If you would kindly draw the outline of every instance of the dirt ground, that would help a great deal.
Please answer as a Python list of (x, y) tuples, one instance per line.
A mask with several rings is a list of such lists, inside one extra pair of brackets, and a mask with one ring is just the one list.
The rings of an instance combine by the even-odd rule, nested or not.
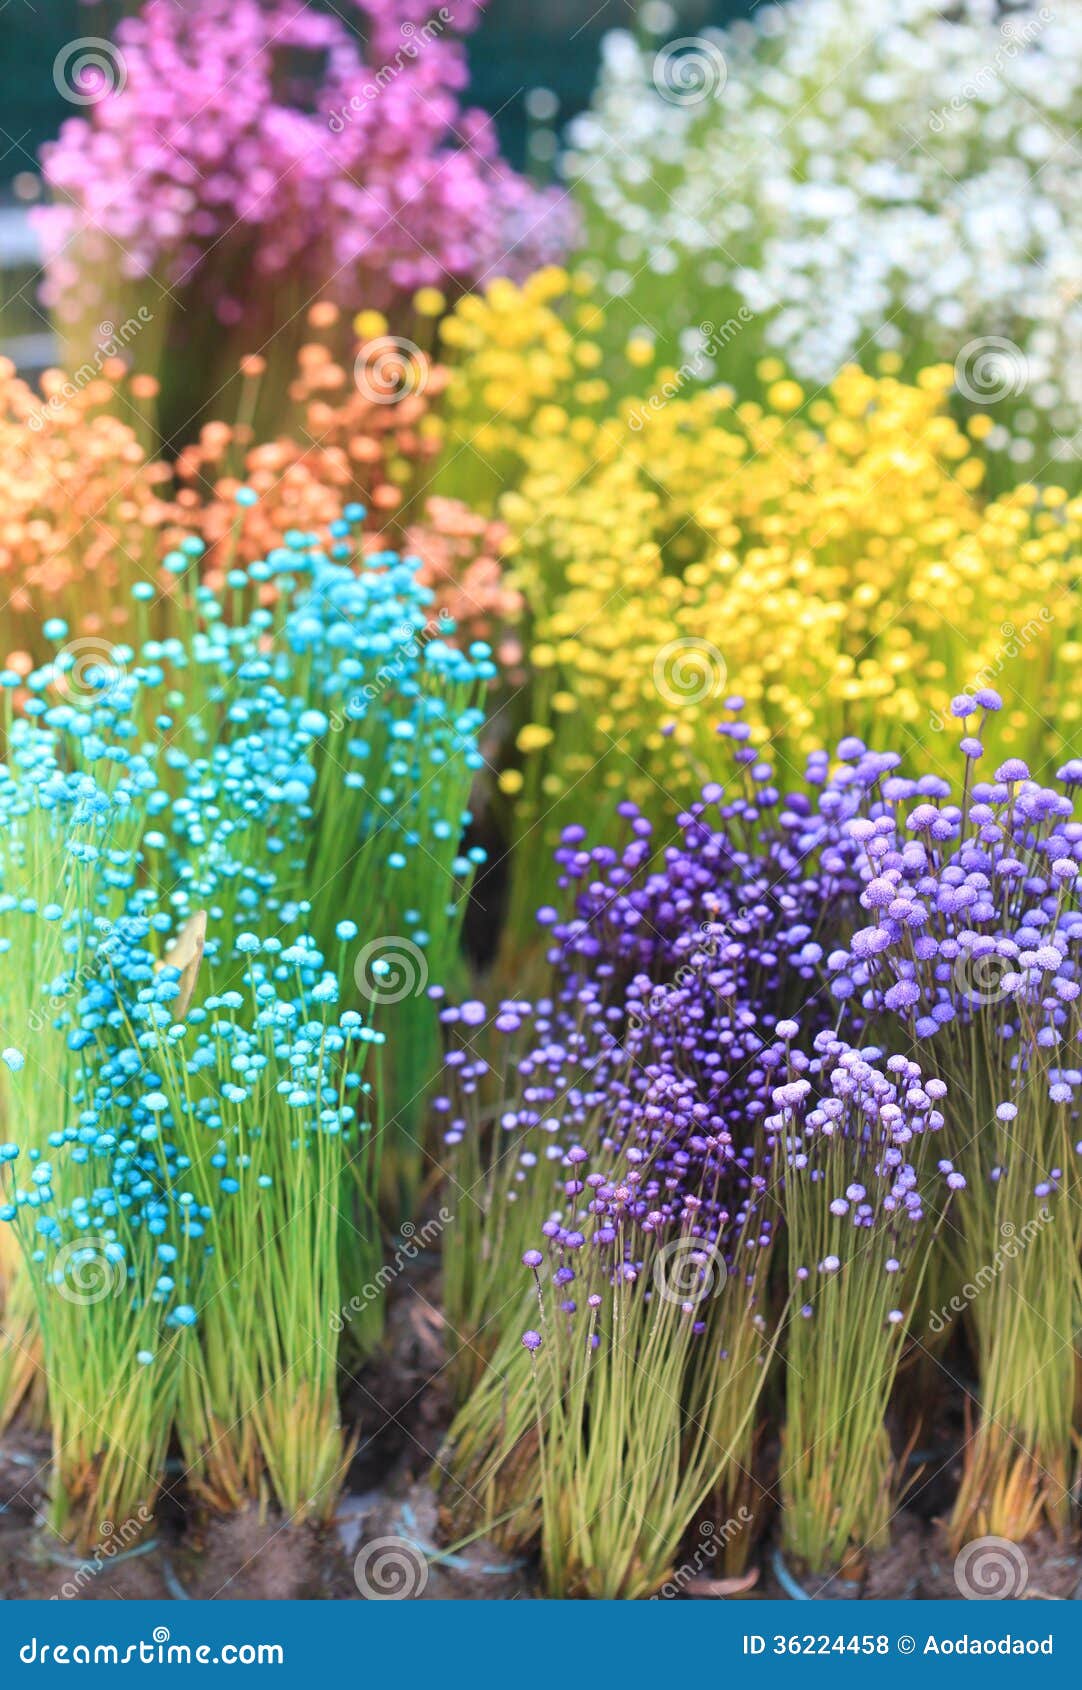
[[(452, 1417), (437, 1286), (427, 1277), (420, 1296), (391, 1295), (386, 1346), (378, 1359), (349, 1372), (343, 1402), (345, 1418), (362, 1429), (336, 1518), (326, 1529), (294, 1524), (254, 1508), (223, 1520), (192, 1504), (178, 1461), (172, 1463), (154, 1525), (144, 1541), (81, 1561), (45, 1528), (49, 1463), (49, 1438), (18, 1424), (0, 1437), (0, 1599), (365, 1600), (389, 1543), (394, 1564), (403, 1542), (412, 1549), (405, 1569), (392, 1564), (385, 1593), (396, 1595), (395, 1578), (405, 1577), (411, 1597), (424, 1600), (535, 1599), (542, 1593), (535, 1561), (514, 1559), (484, 1538), (449, 1549), (440, 1527), (447, 1519), (429, 1479)], [(906, 1507), (894, 1522), (890, 1548), (863, 1558), (856, 1583), (840, 1576), (824, 1580), (786, 1563), (776, 1545), (776, 1518), (760, 1518), (743, 1577), (725, 1578), (719, 1568), (672, 1589), (672, 1599), (837, 1599), (954, 1600), (960, 1596), (941, 1524), (957, 1478), (953, 1459), (961, 1428), (938, 1418), (933, 1450), (910, 1457), (914, 1475)], [(1082, 1600), (1082, 1561), (1077, 1544), (1064, 1544), (1046, 1534), (1026, 1545), (1026, 1600)], [(777, 1455), (760, 1451), (767, 1484)], [(420, 1264), (419, 1273), (433, 1275), (431, 1264)]]

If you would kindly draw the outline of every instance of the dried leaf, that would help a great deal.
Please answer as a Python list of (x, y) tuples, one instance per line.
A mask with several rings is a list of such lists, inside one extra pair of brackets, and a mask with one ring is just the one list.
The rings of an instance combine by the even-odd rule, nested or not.
[(196, 911), (188, 920), (163, 960), (158, 963), (158, 970), (166, 966), (180, 970), (179, 995), (172, 1006), (176, 1021), (182, 1020), (191, 1004), (204, 952), (207, 923), (207, 911)]
[(748, 1591), (758, 1582), (759, 1568), (753, 1568), (743, 1576), (719, 1579), (695, 1579), (686, 1586), (686, 1596), (696, 1598), (721, 1598), (741, 1595)]

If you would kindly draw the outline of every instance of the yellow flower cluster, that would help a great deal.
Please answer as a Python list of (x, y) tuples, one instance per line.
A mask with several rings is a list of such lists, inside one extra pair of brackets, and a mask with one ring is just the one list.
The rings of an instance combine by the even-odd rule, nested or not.
[(495, 280), (483, 294), (466, 294), (439, 327), (447, 360), (458, 365), (459, 377), (448, 394), (449, 448), (445, 474), (460, 496), (469, 497), (480, 486), (491, 498), (510, 479), (520, 478), (523, 446), (536, 425), (572, 417), (581, 421), (603, 414), (610, 397), (610, 384), (600, 372), (603, 353), (592, 332), (602, 328), (602, 314), (590, 298), (590, 278), (550, 266), (535, 273), (520, 287), (505, 279)]
[(726, 695), (739, 694), (775, 761), (797, 768), (805, 752), (856, 732), (883, 749), (921, 742), (939, 767), (955, 763), (954, 742), (938, 735), (950, 695), (984, 683), (1005, 697), (994, 748), (1026, 753), (1046, 773), (1082, 714), (1077, 682), (1082, 620), (1076, 587), (1082, 503), (1057, 488), (1022, 487), (991, 504), (982, 497), (981, 416), (963, 431), (949, 414), (950, 367), (928, 368), (914, 385), (898, 381), (888, 361), (875, 377), (849, 367), (824, 391), (806, 394), (770, 359), (760, 366), (767, 403), (736, 403), (730, 389), (697, 385), (688, 369), (643, 371), (651, 352), (644, 340), (629, 344), (627, 358), (640, 372), (642, 398), (616, 402), (602, 376), (587, 285), (550, 270), (518, 289), (505, 282), (460, 304), (443, 329), (457, 363), (445, 419), (448, 461), (473, 451), (490, 471), (489, 493), (509, 527), (515, 578), (531, 610), (535, 677), (533, 716), (517, 737), (523, 765), (507, 771), (502, 784), (538, 812), (600, 786), (669, 814), (718, 766), (713, 731)]

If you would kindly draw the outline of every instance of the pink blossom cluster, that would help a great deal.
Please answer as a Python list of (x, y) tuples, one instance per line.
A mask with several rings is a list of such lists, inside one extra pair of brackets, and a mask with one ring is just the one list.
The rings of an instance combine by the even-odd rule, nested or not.
[[(47, 300), (68, 322), (109, 304), (113, 280), (187, 289), (224, 324), (241, 324), (267, 282), (286, 279), (299, 307), (317, 293), (386, 310), (420, 286), (467, 288), (494, 274), (518, 276), (560, 254), (570, 231), (570, 214), (558, 193), (534, 187), (502, 161), (488, 117), (459, 104), (468, 72), (459, 32), (473, 24), (480, 0), (356, 0), (357, 28), (295, 0), (151, 0), (117, 27), (114, 70), (98, 99), (67, 121), (42, 158), (54, 203), (40, 214), (47, 259)], [(89, 301), (86, 288), (93, 275), (105, 292)]]

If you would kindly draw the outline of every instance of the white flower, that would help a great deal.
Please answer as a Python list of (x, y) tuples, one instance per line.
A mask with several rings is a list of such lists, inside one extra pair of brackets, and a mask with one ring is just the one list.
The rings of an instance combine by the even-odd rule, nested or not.
[(1082, 0), (1061, 0), (1054, 8), (1027, 0), (1005, 18), (995, 0), (791, 0), (711, 38), (725, 59), (727, 78), (717, 97), (684, 106), (661, 99), (652, 80), (653, 53), (622, 32), (607, 37), (595, 108), (572, 124), (566, 169), (575, 178), (597, 249), (615, 253), (631, 280), (628, 309), (671, 341), (712, 307), (711, 291), (737, 297), (758, 319), (749, 330), (808, 384), (827, 383), (843, 363), (897, 347), (910, 377), (924, 364), (964, 359), (972, 343), (1006, 339), (1016, 346), (1025, 386), (983, 407), (996, 424), (987, 445), (1031, 471), (1082, 454), (1082, 180), (1075, 133), (1082, 124)]

